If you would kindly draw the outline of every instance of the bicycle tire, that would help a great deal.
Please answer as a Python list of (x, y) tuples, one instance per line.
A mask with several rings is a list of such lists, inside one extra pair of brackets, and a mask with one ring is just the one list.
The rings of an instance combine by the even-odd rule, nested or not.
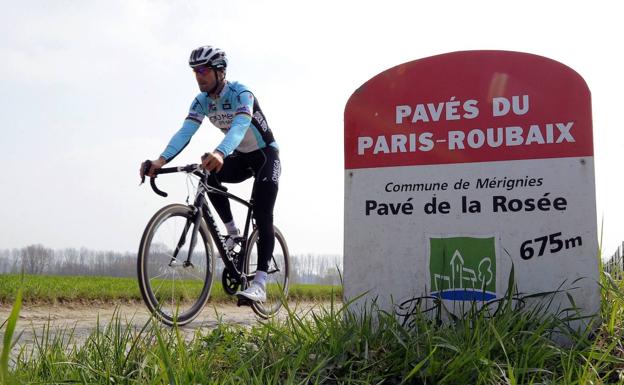
[[(267, 298), (266, 302), (252, 302), (251, 306), (254, 312), (260, 317), (265, 319), (269, 318), (278, 312), (288, 295), (290, 266), (289, 251), (284, 236), (278, 228), (274, 226), (275, 234), (275, 246), (272, 259), (269, 264), (269, 269), (266, 286)], [(245, 257), (244, 270), (245, 275), (255, 272), (257, 264), (257, 242), (259, 233), (256, 228), (249, 237), (248, 245)]]
[[(145, 228), (138, 251), (137, 268), (139, 286), (144, 302), (155, 317), (168, 326), (176, 325), (184, 325), (192, 321), (202, 310), (210, 295), (214, 273), (215, 261), (211, 237), (205, 222), (201, 220), (197, 239), (191, 261), (193, 266), (184, 266), (187, 257), (193, 226), (186, 228), (186, 221), (193, 216), (193, 208), (180, 204), (173, 204), (164, 207), (154, 214)], [(186, 229), (187, 234), (185, 246), (180, 250), (176, 260), (171, 260), (172, 248), (176, 247), (182, 233)]]

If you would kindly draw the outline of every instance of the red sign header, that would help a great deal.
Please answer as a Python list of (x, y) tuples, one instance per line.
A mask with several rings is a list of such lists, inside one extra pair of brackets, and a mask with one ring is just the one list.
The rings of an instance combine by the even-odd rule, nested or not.
[(350, 98), (345, 109), (345, 169), (532, 159), (593, 156), (590, 91), (581, 76), (567, 66), (547, 58), (524, 53), (501, 51), (466, 51), (445, 54), (405, 63), (382, 72), (361, 86)]

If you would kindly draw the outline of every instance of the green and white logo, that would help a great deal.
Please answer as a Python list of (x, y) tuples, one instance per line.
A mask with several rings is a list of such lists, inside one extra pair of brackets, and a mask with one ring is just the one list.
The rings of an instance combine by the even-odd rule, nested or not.
[(475, 300), (486, 301), (496, 298), (496, 256), (495, 237), (480, 238), (470, 237), (451, 237), (447, 238), (429, 238), (430, 248), (429, 264), (432, 294), (450, 300), (470, 301)]

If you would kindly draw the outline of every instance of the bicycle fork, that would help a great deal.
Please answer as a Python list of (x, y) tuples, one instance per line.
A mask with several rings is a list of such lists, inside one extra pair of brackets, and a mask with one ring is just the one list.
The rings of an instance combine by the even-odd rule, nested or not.
[(186, 223), (179, 240), (175, 250), (169, 264), (170, 268), (174, 265), (177, 260), (177, 257), (180, 250), (186, 243), (186, 236), (192, 223), (193, 226), (190, 243), (186, 261), (183, 263), (183, 267), (187, 267), (192, 266), (191, 257), (195, 247), (201, 219), (201, 211), (194, 207), (194, 213), (192, 217), (187, 219)]

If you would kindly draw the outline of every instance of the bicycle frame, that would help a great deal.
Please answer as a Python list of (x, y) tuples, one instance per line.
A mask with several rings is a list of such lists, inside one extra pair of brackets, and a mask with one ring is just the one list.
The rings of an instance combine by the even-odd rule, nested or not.
[(242, 271), (244, 261), (240, 258), (235, 259), (227, 252), (227, 248), (225, 244), (225, 238), (219, 232), (216, 221), (210, 209), (206, 198), (207, 194), (216, 194), (224, 196), (241, 204), (247, 207), (247, 212), (243, 234), (243, 240), (241, 244), (241, 249), (238, 253), (238, 256), (244, 256), (249, 246), (247, 243), (252, 224), (253, 199), (247, 201), (227, 192), (207, 185), (204, 181), (200, 182), (193, 207), (201, 207), (202, 216), (206, 222), (211, 235), (215, 241), (216, 246), (227, 269), (240, 279), (244, 277), (247, 281), (254, 278), (255, 274), (244, 275)]
[[(253, 203), (253, 198), (247, 201), (235, 195), (211, 186), (207, 184), (208, 173), (197, 171), (196, 164), (183, 167), (175, 167), (158, 170), (158, 174), (181, 172), (191, 173), (199, 177), (199, 182), (192, 207), (194, 215), (188, 219), (177, 245), (170, 262), (170, 266), (177, 262), (178, 252), (186, 242), (186, 237), (191, 226), (193, 227), (187, 258), (184, 262), (185, 267), (192, 265), (191, 258), (196, 242), (200, 224), (203, 217), (225, 266), (233, 276), (244, 288), (248, 280), (253, 280), (255, 273), (243, 274), (243, 259), (239, 257), (246, 255), (247, 248), (251, 246), (247, 244), (252, 223)], [(207, 200), (207, 194), (217, 194), (239, 203), (247, 207), (247, 213), (241, 246), (241, 250), (236, 254), (227, 252), (225, 239), (220, 232)], [(150, 181), (153, 190), (158, 194), (166, 197), (167, 195), (156, 187), (153, 176)]]

